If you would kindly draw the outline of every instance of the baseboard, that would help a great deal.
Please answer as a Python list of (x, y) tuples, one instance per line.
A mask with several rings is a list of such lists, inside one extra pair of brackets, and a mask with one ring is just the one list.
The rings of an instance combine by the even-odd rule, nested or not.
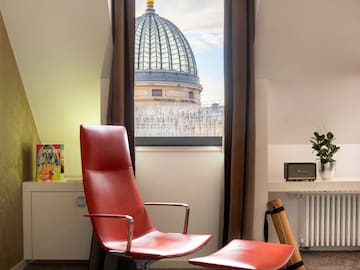
[(21, 261), (10, 269), (11, 270), (23, 270), (29, 265), (31, 261), (29, 260), (23, 260)]
[[(156, 262), (151, 265), (152, 270), (153, 269), (193, 269), (198, 268), (202, 268), (191, 264), (186, 260), (168, 260), (164, 259)], [(22, 260), (17, 264), (10, 269), (11, 270), (24, 270), (31, 262), (31, 260)]]

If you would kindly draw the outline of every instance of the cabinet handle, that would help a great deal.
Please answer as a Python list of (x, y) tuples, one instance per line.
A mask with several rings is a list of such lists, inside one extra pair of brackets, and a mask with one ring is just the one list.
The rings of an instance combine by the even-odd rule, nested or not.
[(76, 206), (80, 208), (85, 208), (86, 206), (86, 201), (84, 196), (78, 196), (77, 198), (76, 196), (75, 202)]

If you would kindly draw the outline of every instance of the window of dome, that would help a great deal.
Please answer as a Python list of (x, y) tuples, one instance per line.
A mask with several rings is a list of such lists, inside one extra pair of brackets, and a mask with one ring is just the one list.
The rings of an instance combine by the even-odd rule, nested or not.
[(163, 89), (152, 89), (152, 96), (155, 97), (161, 97), (163, 95), (162, 90)]
[(194, 99), (194, 92), (190, 91), (189, 93), (188, 91), (188, 98), (190, 99)]

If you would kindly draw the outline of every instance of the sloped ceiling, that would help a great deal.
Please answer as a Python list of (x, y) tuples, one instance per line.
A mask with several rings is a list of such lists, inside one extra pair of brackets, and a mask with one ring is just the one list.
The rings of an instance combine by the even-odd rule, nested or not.
[(79, 124), (100, 124), (100, 85), (104, 70), (108, 70), (107, 64), (109, 59), (110, 33), (110, 22), (108, 0), (0, 0), (0, 9), (22, 80), (42, 143), (65, 143), (65, 177), (81, 176), (79, 136)]
[(30, 0), (0, 0), (0, 8), (17, 63), (42, 142), (49, 143), (73, 142), (78, 141), (79, 123), (100, 123), (100, 79), (105, 59), (105, 52), (109, 37), (110, 26), (108, 6), (108, 2), (103, 0)]
[(360, 37), (359, 33), (360, 19), (360, 0), (300, 0), (274, 0), (268, 1), (262, 0), (258, 10), (256, 24), (256, 62), (257, 76), (276, 80), (293, 79), (302, 80), (317, 77), (325, 77), (358, 75), (360, 70)]
[(313, 131), (317, 130), (322, 132), (330, 130), (336, 134), (337, 144), (360, 144), (360, 129), (354, 122), (354, 117), (360, 115), (360, 107), (358, 107), (360, 78), (360, 37), (359, 33), (360, 19), (360, 1), (356, 0), (273, 0), (269, 1), (264, 0), (260, 2), (256, 24), (256, 48), (255, 52), (256, 62), (256, 77), (266, 80), (267, 114), (267, 136), (269, 144), (308, 144)]

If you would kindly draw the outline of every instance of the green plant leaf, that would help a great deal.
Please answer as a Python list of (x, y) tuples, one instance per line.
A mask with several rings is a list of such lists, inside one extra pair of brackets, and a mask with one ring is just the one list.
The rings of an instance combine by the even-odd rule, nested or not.
[(327, 149), (323, 148), (321, 148), (319, 152), (319, 154), (323, 156), (327, 155)]
[(341, 148), (339, 147), (338, 147), (334, 146), (336, 147), (332, 150), (332, 154), (335, 154), (337, 152), (339, 152), (337, 151)]
[(327, 146), (330, 142), (328, 139), (324, 138), (320, 143), (321, 146)]
[(327, 134), (327, 138), (330, 140), (331, 140), (335, 137), (334, 136), (332, 132), (328, 132)]
[(321, 147), (319, 145), (315, 144), (312, 146), (312, 150), (313, 149), (317, 151), (319, 151)]

